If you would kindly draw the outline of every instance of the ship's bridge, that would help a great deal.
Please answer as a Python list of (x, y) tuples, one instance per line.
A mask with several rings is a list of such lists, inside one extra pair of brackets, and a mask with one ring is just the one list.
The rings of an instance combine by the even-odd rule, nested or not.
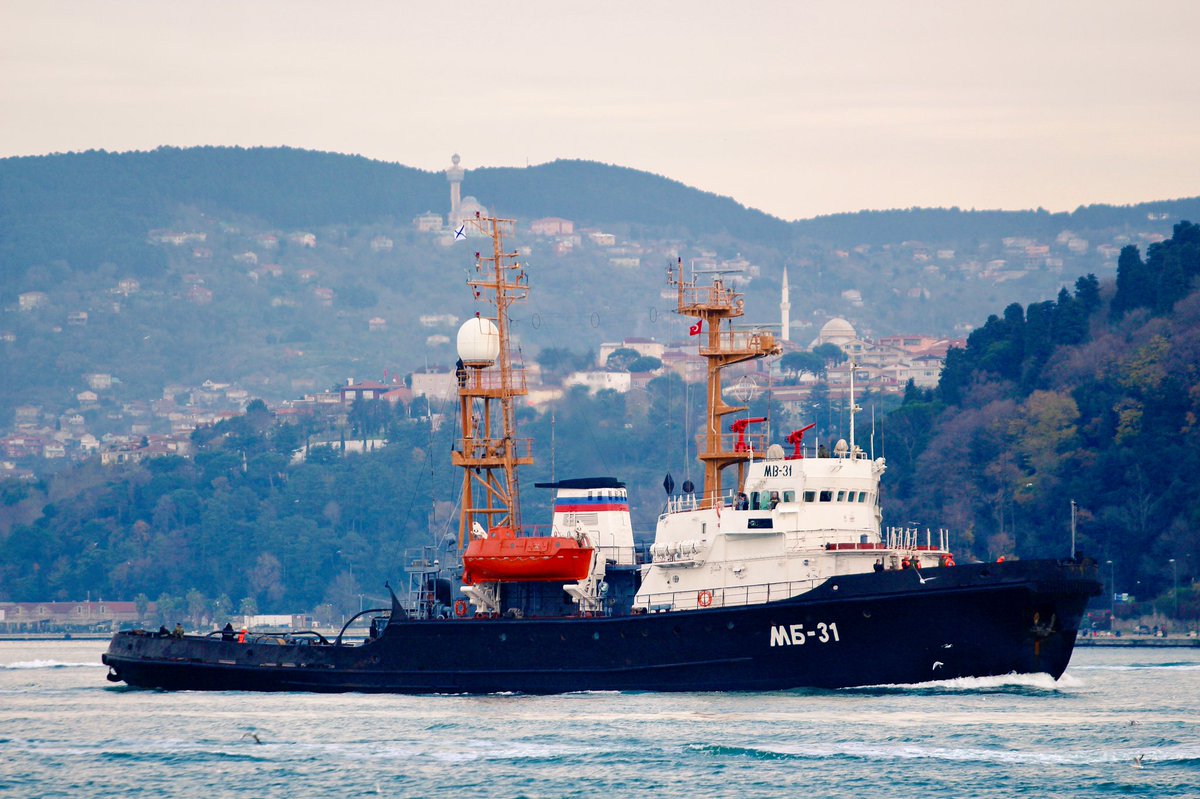
[(746, 479), (741, 491), (733, 500), (733, 508), (741, 510), (789, 510), (788, 506), (805, 505), (806, 516), (817, 514), (814, 521), (821, 520), (824, 511), (834, 512), (839, 520), (852, 510), (869, 510), (869, 516), (878, 518), (879, 478), (884, 470), (883, 460), (869, 460), (861, 453), (855, 453), (855, 458), (849, 455), (811, 458), (770, 458), (748, 464)]

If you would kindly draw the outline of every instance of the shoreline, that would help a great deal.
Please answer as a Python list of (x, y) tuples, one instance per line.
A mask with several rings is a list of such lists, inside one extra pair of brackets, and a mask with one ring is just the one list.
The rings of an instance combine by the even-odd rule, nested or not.
[(1170, 636), (1158, 638), (1150, 636), (1124, 637), (1106, 637), (1082, 637), (1076, 640), (1076, 647), (1090, 647), (1159, 648), (1200, 647), (1200, 638), (1195, 638), (1184, 636)]

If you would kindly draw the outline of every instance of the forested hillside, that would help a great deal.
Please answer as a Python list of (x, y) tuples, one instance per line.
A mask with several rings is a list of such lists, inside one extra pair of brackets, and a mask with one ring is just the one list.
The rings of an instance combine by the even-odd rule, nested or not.
[[(1118, 589), (1149, 599), (1167, 592), (1178, 574), (1184, 614), (1200, 610), (1190, 589), (1200, 526), (1200, 491), (1194, 478), (1200, 465), (1200, 290), (1200, 227), (1181, 222), (1170, 240), (1149, 247), (1144, 258), (1134, 246), (1123, 251), (1118, 281), (1103, 285), (1088, 275), (1052, 301), (1011, 306), (988, 319), (950, 359), (937, 391), (908, 390), (903, 403), (882, 422), (878, 441), (887, 456), (885, 525), (947, 526), (961, 559), (1068, 555), (1070, 500), (1078, 504), (1078, 546), (1087, 555), (1109, 562)], [(287, 457), (307, 436), (305, 428), (275, 423), (260, 402), (247, 415), (195, 433), (195, 460), (169, 458), (109, 471), (87, 463), (39, 485), (6, 485), (3, 514), (9, 532), (0, 539), (0, 598), (146, 595), (176, 609), (187, 598), (210, 614), (214, 602), (273, 610), (322, 607), (327, 614), (352, 610), (364, 595), (378, 598), (384, 578), (396, 581), (405, 547), (437, 544), (453, 533), (458, 479), (448, 465), (452, 423), (432, 433), (428, 422), (376, 402), (353, 408), (347, 437), (386, 435), (390, 446), (372, 454), (342, 458), (333, 451), (296, 466)], [(661, 480), (668, 470), (679, 480), (698, 473), (691, 444), (700, 401), (677, 377), (653, 380), (647, 392), (570, 392), (553, 414), (521, 413), (522, 431), (536, 440), (538, 464), (523, 474), (525, 523), (545, 523), (549, 498), (531, 483), (553, 477), (611, 474), (629, 482), (636, 529), (647, 532), (662, 503)]]
[[(1200, 428), (1200, 226), (1185, 222), (1175, 225), (1172, 238), (1148, 247), (1144, 259), (1136, 246), (1123, 249), (1116, 283), (1102, 289), (1091, 276), (1078, 280), (1073, 294), (1064, 290), (1055, 301), (1010, 306), (971, 334), (965, 350), (952, 351), (936, 392), (910, 391), (903, 406), (887, 419), (889, 518), (950, 526), (961, 546), (986, 559), (1009, 554), (1065, 556), (1069, 553), (1070, 501), (1078, 502), (1078, 546), (1103, 563), (1111, 559), (1117, 590), (1146, 597), (1171, 589), (1177, 574), (1181, 585), (1190, 585), (1200, 552)], [(1185, 600), (1195, 603), (1194, 594), (1186, 588)]]
[[(749, 322), (775, 319), (782, 267), (790, 271), (796, 341), (836, 312), (866, 331), (943, 333), (974, 327), (965, 350), (953, 351), (937, 392), (909, 391), (878, 437), (889, 462), (885, 524), (950, 527), (958, 551), (976, 556), (1068, 554), (1070, 500), (1078, 502), (1081, 549), (1112, 564), (1118, 589), (1152, 596), (1170, 588), (1172, 556), (1182, 585), (1196, 571), (1200, 321), (1197, 226), (1168, 223), (1195, 200), (1059, 214), (920, 210), (876, 212), (787, 223), (653, 175), (585, 162), (558, 162), (528, 169), (470, 171), (463, 191), (520, 218), (557, 214), (619, 234), (616, 248), (640, 266), (614, 266), (611, 248), (587, 241), (559, 253), (555, 241), (522, 234), (534, 295), (513, 320), (525, 358), (592, 363), (598, 342), (633, 335), (673, 340), (683, 331), (661, 295), (663, 266), (676, 251), (701, 263), (742, 263)], [(412, 217), (445, 201), (445, 176), (348, 156), (297, 151), (200, 148), (124, 154), (93, 153), (0, 161), (1, 429), (24, 404), (52, 429), (78, 416), (93, 435), (128, 431), (132, 415), (171, 385), (230, 380), (272, 402), (342, 381), (453, 363), (452, 322), (418, 323), (420, 314), (467, 316), (474, 311), (464, 283), (471, 247), (413, 229)], [(420, 408), (358, 410), (349, 437), (385, 434), (392, 444), (378, 453), (290, 465), (289, 456), (311, 430), (275, 423), (258, 403), (248, 416), (197, 431), (195, 460), (171, 458), (106, 469), (91, 460), (34, 483), (0, 483), (0, 599), (160, 596), (169, 610), (190, 594), (197, 607), (246, 601), (264, 610), (351, 609), (398, 573), (404, 547), (439, 542), (453, 519), (457, 482), (448, 465), (452, 419), (435, 435)], [(523, 430), (538, 442), (538, 465), (524, 479), (609, 474), (629, 482), (637, 529), (646, 532), (660, 508), (662, 475), (697, 476), (693, 438), (700, 401), (675, 378), (658, 378), (643, 392), (570, 393), (549, 413), (522, 412)], [(87, 374), (112, 375), (98, 402), (76, 403)], [(159, 228), (205, 235), (201, 245), (175, 246), (149, 236)], [(531, 488), (523, 496), (529, 524), (548, 519), (544, 497)], [(826, 392), (817, 388), (813, 418), (837, 419)], [(44, 293), (36, 308), (17, 307), (22, 292)], [(141, 280), (138, 290), (119, 289), (123, 277)]]

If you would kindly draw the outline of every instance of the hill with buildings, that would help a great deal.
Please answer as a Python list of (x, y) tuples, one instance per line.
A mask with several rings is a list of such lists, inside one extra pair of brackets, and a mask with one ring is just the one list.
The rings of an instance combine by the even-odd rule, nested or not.
[[(884, 524), (948, 526), (959, 559), (1068, 555), (1071, 502), (1078, 508), (1078, 549), (1104, 563), (1109, 588), (1134, 597), (1117, 608), (1127, 616), (1174, 613), (1188, 619), (1200, 615), (1200, 594), (1193, 590), (1200, 500), (1194, 476), (1200, 460), (1200, 290), (1200, 227), (1181, 222), (1171, 237), (1144, 250), (1126, 246), (1116, 282), (1083, 277), (1054, 300), (1008, 307), (984, 321), (951, 356), (936, 388), (909, 386), (900, 405), (886, 415), (877, 395), (859, 398), (879, 423), (870, 440), (886, 454)], [(343, 387), (341, 405), (327, 413), (342, 417), (341, 437), (318, 447), (326, 416), (273, 412), (262, 403), (191, 433), (187, 455), (167, 453), (105, 465), (95, 458), (40, 481), (0, 481), (0, 601), (116, 596), (153, 610), (146, 618), (220, 624), (231, 612), (310, 612), (328, 622), (382, 597), (378, 586), (396, 573), (407, 547), (442, 544), (454, 531), (455, 475), (447, 462), (455, 427), (426, 417), (427, 406), (409, 396), (394, 405), (377, 393), (386, 386), (355, 384)], [(649, 380), (641, 391), (571, 389), (557, 402), (555, 415), (521, 411), (522, 432), (538, 441), (538, 464), (522, 478), (527, 483), (562, 475), (612, 474), (628, 481), (636, 530), (647, 530), (661, 505), (663, 474), (689, 478), (696, 387), (669, 373)], [(549, 518), (548, 497), (525, 491), (525, 519)], [(749, 413), (784, 418), (782, 409), (757, 398)], [(809, 396), (844, 418), (827, 387)], [(842, 435), (833, 427), (822, 427), (821, 442)], [(307, 442), (307, 460), (293, 455)]]
[(1121, 247), (1163, 241), (1180, 214), (1196, 209), (1197, 199), (1122, 208), (1090, 207), (1066, 214), (919, 209), (852, 214), (788, 222), (654, 174), (593, 162), (561, 161), (525, 168), (490, 168), (429, 172), (353, 156), (279, 148), (196, 148), (134, 153), (92, 152), (0, 160), (0, 367), (7, 378), (0, 390), (0, 431), (8, 460), (20, 461), (35, 451), (84, 456), (121, 437), (152, 438), (215, 423), (257, 396), (274, 405), (360, 380), (409, 382), (428, 370), (445, 374), (454, 362), (455, 327), (477, 310), (465, 285), (476, 245), (454, 235), (460, 220), (479, 211), (499, 211), (519, 220), (512, 244), (522, 253), (534, 292), (516, 311), (513, 327), (525, 359), (603, 369), (602, 344), (640, 339), (663, 345), (687, 343), (686, 329), (664, 292), (664, 268), (681, 258), (688, 269), (719, 270), (746, 296), (747, 322), (779, 324), (785, 269), (790, 281), (789, 336), (803, 347), (834, 318), (848, 319), (858, 341), (963, 339), (995, 307), (1054, 298), (1081, 274), (1113, 279)]

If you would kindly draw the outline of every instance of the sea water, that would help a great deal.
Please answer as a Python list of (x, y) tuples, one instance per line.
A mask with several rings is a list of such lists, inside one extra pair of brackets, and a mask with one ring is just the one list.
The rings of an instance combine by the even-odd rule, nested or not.
[(762, 693), (581, 693), (552, 696), (427, 696), (213, 693), (136, 690), (107, 682), (99, 658), (107, 642), (0, 642), (0, 797), (607, 797), (662, 799), (702, 797), (1055, 797), (1200, 797), (1200, 649), (1080, 649), (1064, 677), (1017, 676), (835, 691), (808, 690)]

